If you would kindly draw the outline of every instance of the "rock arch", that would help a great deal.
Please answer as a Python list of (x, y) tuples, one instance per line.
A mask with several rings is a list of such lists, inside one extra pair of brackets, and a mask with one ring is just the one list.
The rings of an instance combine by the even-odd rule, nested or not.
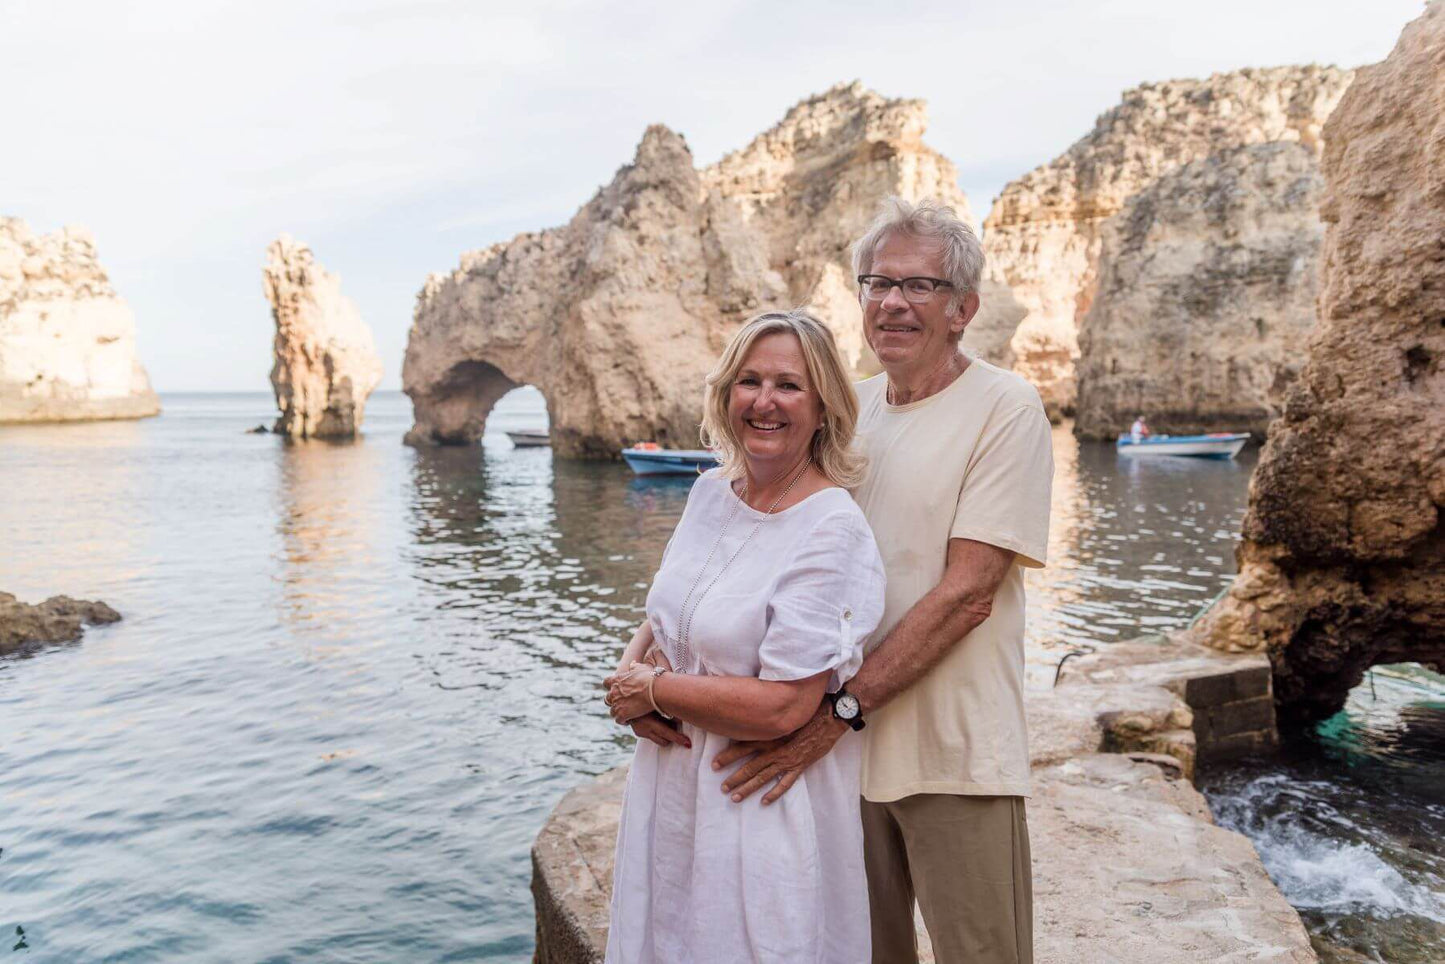
[[(565, 456), (613, 458), (626, 443), (647, 438), (672, 447), (697, 445), (705, 374), (738, 324), (760, 310), (808, 303), (833, 330), (846, 361), (861, 375), (877, 370), (863, 340), (849, 251), (886, 196), (939, 197), (971, 218), (952, 163), (922, 143), (926, 112), (921, 100), (889, 100), (856, 84), (838, 86), (796, 105), (779, 124), (710, 167), (697, 170), (683, 137), (659, 125), (647, 130), (632, 161), (566, 224), (468, 254), (451, 274), (431, 276), (418, 298), (403, 371), (403, 388), (413, 400), (416, 423), (406, 439), (417, 445), (474, 442), (495, 398), (486, 371), (538, 387), (548, 399), (554, 450)], [(1002, 350), (1024, 312), (1001, 286), (989, 280), (969, 344)]]

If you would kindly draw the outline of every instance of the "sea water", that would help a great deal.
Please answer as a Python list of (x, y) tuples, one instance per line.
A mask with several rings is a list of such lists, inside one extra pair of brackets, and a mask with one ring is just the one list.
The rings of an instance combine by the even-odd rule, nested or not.
[[(481, 447), (404, 448), (411, 407), (397, 392), (373, 395), (359, 441), (295, 443), (245, 430), (275, 418), (269, 395), (163, 395), (164, 415), (142, 421), (0, 428), (0, 588), (32, 602), (57, 593), (107, 601), (126, 617), (117, 625), (89, 629), (82, 641), (0, 661), (0, 954), (36, 961), (528, 961), (534, 942), (528, 847), (552, 806), (567, 789), (627, 759), (632, 739), (607, 719), (599, 686), (640, 617), (647, 586), (689, 491), (689, 479), (636, 480), (623, 465), (556, 460), (548, 449), (513, 449), (503, 431), (547, 425), (542, 396), (522, 388), (497, 405)], [(1075, 649), (1183, 626), (1228, 584), (1254, 450), (1233, 462), (1117, 459), (1111, 444), (1076, 443), (1065, 425), (1054, 432), (1056, 466), (1049, 568), (1029, 573), (1028, 685), (1048, 687), (1060, 657)], [(1429, 899), (1431, 884), (1398, 855), (1392, 823), (1357, 841), (1403, 880), (1310, 919), (1314, 928), (1371, 927)], [(1269, 791), (1245, 789), (1240, 828), (1254, 834), (1248, 800)], [(1324, 785), (1346, 786), (1338, 771), (1326, 770)]]

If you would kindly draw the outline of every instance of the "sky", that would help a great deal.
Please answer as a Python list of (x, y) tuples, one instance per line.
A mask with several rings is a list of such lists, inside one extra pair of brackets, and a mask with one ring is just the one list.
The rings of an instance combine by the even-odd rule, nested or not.
[(455, 268), (462, 252), (565, 221), (632, 156), (645, 127), (658, 121), (684, 134), (700, 167), (746, 144), (806, 97), (854, 79), (889, 97), (920, 97), (930, 104), (927, 143), (950, 158), (980, 220), (1005, 183), (1060, 154), (1135, 84), (1258, 66), (1315, 63), (1352, 67), (1384, 59), (1423, 0), (1138, 0), (973, 2), (629, 2), (433, 0), (248, 0), (238, 3), (203, 0), (0, 0), (0, 86), (6, 93), (0, 155), (0, 214), (23, 217), (37, 232), (84, 224), (95, 234), (101, 263), (136, 315), (139, 353), (158, 391), (267, 391), (274, 327), (260, 281), (266, 245), (282, 231), (308, 243), (372, 327), (385, 368), (382, 390), (400, 388), (400, 370), (415, 297), (428, 273)]

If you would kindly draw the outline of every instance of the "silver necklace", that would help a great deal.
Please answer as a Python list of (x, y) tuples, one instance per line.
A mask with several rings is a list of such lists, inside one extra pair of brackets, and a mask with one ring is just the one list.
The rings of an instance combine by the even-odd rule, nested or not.
[(703, 590), (689, 612), (688, 605), (730, 525), (747, 496), (746, 484), (723, 525), (703, 565), (694, 579), (679, 611), (679, 632), (671, 663), (676, 672), (689, 673), (688, 664), (690, 657), (690, 634), (692, 623), (703, 600), (760, 528), (791, 490), (812, 462), (811, 454), (797, 473)]

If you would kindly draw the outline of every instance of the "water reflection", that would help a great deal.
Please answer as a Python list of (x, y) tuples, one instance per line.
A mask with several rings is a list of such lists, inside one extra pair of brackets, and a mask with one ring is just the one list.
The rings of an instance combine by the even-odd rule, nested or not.
[(1258, 453), (1249, 448), (1235, 461), (1171, 458), (1130, 458), (1117, 455), (1112, 443), (1080, 442), (1073, 437), (1069, 422), (1054, 428), (1055, 482), (1053, 491), (1049, 567), (1029, 573), (1029, 639), (1034, 653), (1056, 657), (1074, 646), (1181, 628), (1228, 584), (1234, 573), (1233, 545), (1242, 515), (1249, 476)]

